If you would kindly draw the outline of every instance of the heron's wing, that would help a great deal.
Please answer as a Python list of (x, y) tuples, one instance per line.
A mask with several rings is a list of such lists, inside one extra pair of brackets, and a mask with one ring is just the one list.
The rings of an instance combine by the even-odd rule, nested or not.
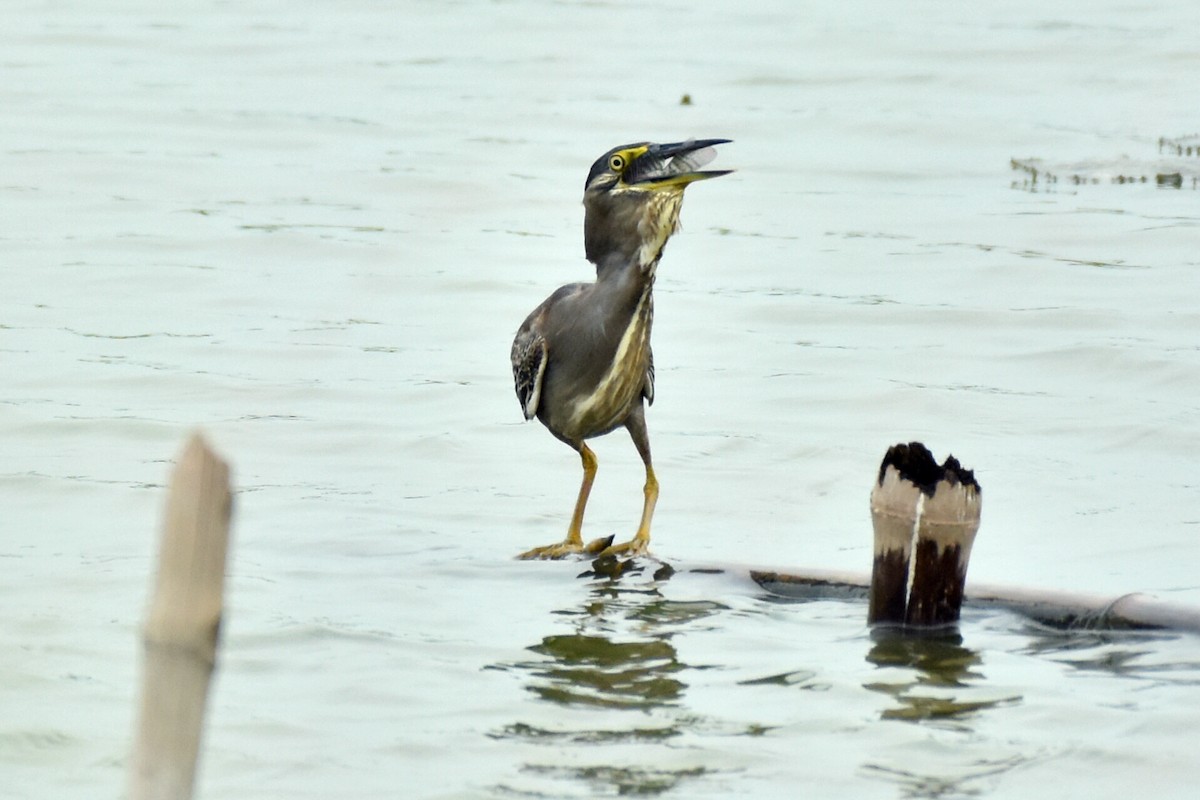
[(653, 405), (654, 393), (655, 371), (652, 350), (650, 350), (645, 379), (642, 390), (642, 394), (648, 404)]
[(511, 352), (511, 359), (516, 393), (526, 420), (531, 419), (536, 415), (540, 399), (543, 377), (547, 362), (547, 344), (541, 334), (527, 327), (523, 327), (518, 333), (514, 341)]

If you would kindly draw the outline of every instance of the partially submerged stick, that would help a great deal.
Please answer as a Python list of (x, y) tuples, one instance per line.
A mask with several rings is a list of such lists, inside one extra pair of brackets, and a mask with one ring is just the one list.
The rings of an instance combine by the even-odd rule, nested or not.
[(140, 712), (134, 753), (129, 774), (130, 800), (188, 800), (192, 795), (208, 688), (217, 653), (231, 505), (228, 467), (197, 434), (192, 436), (178, 462), (170, 483), (160, 546), (157, 577), (143, 631), (144, 657)]
[[(1165, 630), (1200, 634), (1200, 607), (1167, 602), (1149, 594), (1133, 593), (1118, 595), (1092, 594), (973, 582), (964, 594), (963, 607), (970, 611), (1009, 611), (1051, 627), (1067, 630)], [(691, 575), (725, 576), (737, 583), (747, 579), (771, 595), (797, 601), (867, 601), (870, 592), (871, 575), (864, 571), (807, 568), (786, 572), (732, 563), (691, 563), (674, 560), (669, 564), (656, 560), (627, 559), (617, 568), (598, 569), (594, 560), (593, 569), (579, 575), (596, 580), (623, 580), (634, 575), (651, 576), (654, 582), (664, 582)]]
[[(1166, 629), (1200, 634), (1200, 608), (1165, 602), (1147, 594), (1104, 595), (1045, 590), (990, 584), (974, 584), (964, 594), (964, 605), (972, 609), (1005, 609), (1053, 627), (1069, 629)], [(865, 573), (816, 570), (788, 573), (764, 570), (748, 569), (751, 580), (773, 595), (801, 600), (847, 599), (866, 600), (870, 590), (870, 576)]]
[(921, 442), (891, 446), (883, 459), (876, 484), (871, 493), (871, 509), (875, 537), (874, 560), (868, 612), (868, 623), (893, 623), (917, 626), (943, 625), (958, 620), (970, 553), (980, 522), (981, 490), (971, 471), (964, 469), (952, 455), (940, 466)]

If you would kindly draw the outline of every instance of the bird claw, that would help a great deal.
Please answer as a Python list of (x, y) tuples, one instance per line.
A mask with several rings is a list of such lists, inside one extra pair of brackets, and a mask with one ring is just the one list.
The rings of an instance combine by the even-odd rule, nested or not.
[(598, 553), (598, 557), (602, 558), (612, 556), (634, 557), (647, 554), (648, 550), (649, 542), (648, 538), (636, 537), (630, 541), (614, 545), (611, 544)]
[(519, 555), (518, 560), (557, 560), (576, 555), (594, 556), (609, 549), (614, 537), (610, 536), (597, 539), (585, 545), (570, 540), (551, 545), (533, 548)]
[(616, 535), (611, 535), (596, 539), (586, 545), (583, 551), (590, 555), (596, 556), (606, 551), (611, 545)]

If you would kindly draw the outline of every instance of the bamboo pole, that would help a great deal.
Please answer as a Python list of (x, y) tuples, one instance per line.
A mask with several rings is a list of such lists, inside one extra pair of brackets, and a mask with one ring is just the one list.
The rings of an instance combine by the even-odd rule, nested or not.
[(963, 599), (970, 553), (980, 524), (981, 506), (981, 489), (970, 471), (963, 469), (951, 455), (942, 466), (943, 476), (936, 485), (933, 494), (924, 499), (919, 520), (913, 568), (913, 580), (905, 622), (909, 625), (939, 625), (958, 620)]
[(969, 556), (980, 523), (981, 491), (971, 471), (964, 469), (952, 455), (940, 467), (926, 447), (918, 442), (894, 445), (886, 452), (870, 497), (874, 537), (874, 557), (868, 614), (868, 623), (889, 623), (913, 626), (933, 626), (951, 623), (959, 619)]
[(211, 450), (199, 434), (191, 436), (171, 477), (161, 537), (157, 574), (143, 631), (144, 656), (139, 719), (129, 777), (130, 800), (188, 800), (192, 796), (208, 689), (217, 654), (229, 525), (232, 509), (228, 466)]
[(868, 622), (885, 621), (904, 622), (907, 607), (915, 524), (924, 498), (919, 488), (910, 480), (903, 478), (898, 470), (886, 464), (879, 480), (871, 494), (871, 509), (874, 534), (874, 552), (868, 611)]

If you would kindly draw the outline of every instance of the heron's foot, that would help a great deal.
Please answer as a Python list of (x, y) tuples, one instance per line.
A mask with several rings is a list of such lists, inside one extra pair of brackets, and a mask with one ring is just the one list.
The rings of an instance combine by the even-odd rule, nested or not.
[(631, 541), (618, 544), (611, 544), (605, 548), (598, 554), (601, 558), (609, 556), (634, 557), (647, 554), (649, 549), (649, 536), (636, 535)]
[(576, 555), (595, 556), (609, 549), (614, 537), (609, 536), (594, 540), (586, 545), (569, 539), (556, 544), (534, 548), (520, 554), (518, 558), (522, 560), (556, 560)]

